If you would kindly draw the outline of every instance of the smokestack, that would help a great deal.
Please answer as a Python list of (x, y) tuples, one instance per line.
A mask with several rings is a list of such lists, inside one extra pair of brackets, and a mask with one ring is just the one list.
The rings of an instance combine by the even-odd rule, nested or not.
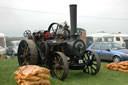
[(70, 4), (70, 19), (71, 31), (71, 37), (73, 34), (74, 36), (77, 31), (77, 5), (76, 4), (72, 4), (71, 6)]

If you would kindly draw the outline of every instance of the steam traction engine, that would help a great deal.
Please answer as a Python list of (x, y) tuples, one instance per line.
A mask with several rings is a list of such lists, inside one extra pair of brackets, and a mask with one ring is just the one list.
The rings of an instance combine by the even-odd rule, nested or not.
[(76, 28), (77, 26), (77, 20), (76, 15), (77, 17), (77, 12), (76, 5), (70, 5), (71, 30), (69, 30), (69, 26), (65, 22), (64, 24), (52, 23), (48, 28), (48, 30), (35, 32), (31, 33), (31, 31), (27, 30), (24, 32), (24, 36), (27, 37), (27, 40), (22, 40), (19, 45), (18, 52), (18, 58), (19, 64), (20, 66), (25, 65), (47, 65), (51, 72), (52, 77), (55, 77), (61, 80), (63, 80), (67, 77), (69, 68), (70, 69), (77, 70), (83, 70), (83, 72), (91, 74), (97, 74), (95, 73), (99, 72), (100, 66), (100, 60), (96, 53), (86, 49), (85, 43), (80, 39), (80, 33), (78, 33)]

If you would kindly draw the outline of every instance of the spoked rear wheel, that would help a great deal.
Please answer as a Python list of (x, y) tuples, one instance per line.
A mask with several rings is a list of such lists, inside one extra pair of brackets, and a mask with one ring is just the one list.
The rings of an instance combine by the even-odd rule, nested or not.
[(83, 70), (83, 72), (94, 75), (95, 74), (99, 72), (101, 64), (99, 56), (93, 51), (87, 50), (86, 49), (85, 55), (84, 53), (83, 59), (86, 65), (85, 66)]
[(59, 52), (54, 52), (56, 53), (53, 53), (51, 57), (52, 57), (52, 62), (50, 66), (51, 72), (52, 77), (55, 77), (61, 80), (65, 80), (65, 79), (68, 75), (68, 69), (69, 71), (68, 64), (66, 57), (63, 53)]
[(35, 41), (29, 40), (22, 40), (19, 45), (18, 50), (18, 61), (20, 66), (27, 65), (34, 65), (38, 64), (38, 56), (36, 46), (34, 42)]

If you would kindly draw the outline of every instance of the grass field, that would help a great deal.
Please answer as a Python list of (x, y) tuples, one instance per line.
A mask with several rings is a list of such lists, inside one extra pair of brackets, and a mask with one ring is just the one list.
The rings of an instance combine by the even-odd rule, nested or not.
[[(71, 70), (70, 69), (69, 74), (66, 80), (65, 81), (61, 81), (53, 78), (50, 78), (51, 84), (52, 85), (128, 85), (128, 73), (121, 72), (105, 69), (104, 70), (104, 65), (108, 63), (105, 62), (102, 62), (100, 71), (99, 73), (95, 75), (91, 75), (83, 73), (81, 70), (74, 71), (76, 70)], [(17, 70), (18, 66), (18, 63), (17, 58), (13, 58), (15, 59), (0, 59), (0, 85), (17, 85), (17, 84), (14, 79), (14, 75), (13, 72)]]

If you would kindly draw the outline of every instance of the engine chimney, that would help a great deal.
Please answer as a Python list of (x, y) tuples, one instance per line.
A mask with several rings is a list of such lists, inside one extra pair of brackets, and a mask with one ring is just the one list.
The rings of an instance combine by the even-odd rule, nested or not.
[(72, 4), (71, 6), (70, 4), (70, 20), (71, 30), (71, 34), (69, 35), (74, 36), (76, 34), (77, 30), (77, 5), (76, 4)]

